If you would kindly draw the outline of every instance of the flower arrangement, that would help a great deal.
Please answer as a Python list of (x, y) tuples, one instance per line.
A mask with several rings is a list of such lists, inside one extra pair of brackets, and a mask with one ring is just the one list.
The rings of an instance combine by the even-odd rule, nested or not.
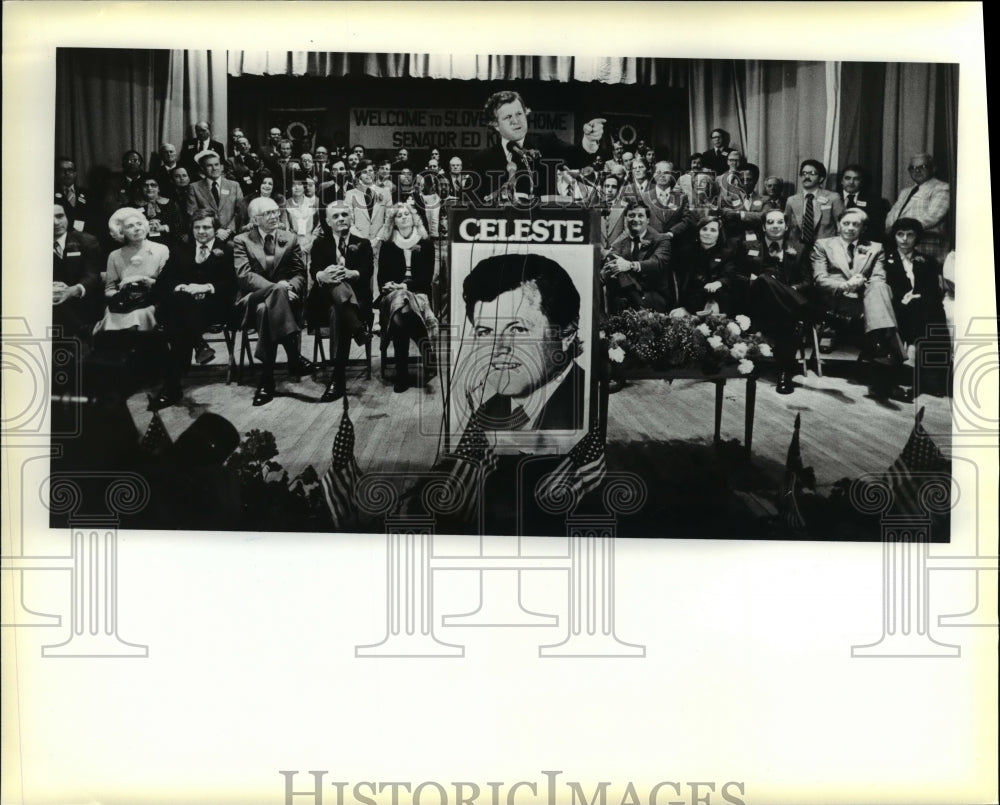
[(683, 311), (668, 314), (643, 309), (629, 310), (610, 316), (604, 328), (610, 361), (620, 363), (629, 357), (642, 364), (658, 369), (682, 369), (699, 368), (708, 375), (724, 366), (735, 365), (741, 374), (750, 374), (755, 368), (754, 359), (772, 355), (771, 346), (759, 332), (750, 332), (751, 322), (747, 316), (739, 315), (732, 319), (724, 315), (711, 313), (689, 314)]

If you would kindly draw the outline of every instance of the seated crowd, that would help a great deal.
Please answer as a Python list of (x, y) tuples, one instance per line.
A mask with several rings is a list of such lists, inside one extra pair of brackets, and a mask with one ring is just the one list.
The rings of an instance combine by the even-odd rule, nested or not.
[[(261, 364), (253, 405), (271, 402), (278, 346), (284, 350), (290, 375), (311, 375), (316, 367), (300, 353), (302, 329), (328, 339), (333, 372), (319, 399), (328, 403), (344, 396), (350, 343), (369, 347), (374, 329), (393, 350), (395, 392), (412, 385), (407, 369), (411, 340), (424, 357), (425, 379), (436, 373), (434, 344), (446, 296), (441, 284), (448, 206), (480, 202), (480, 177), (464, 170), (462, 159), (432, 150), (420, 169), (405, 149), (373, 162), (360, 144), (343, 153), (320, 143), (305, 151), (275, 127), (256, 150), (241, 128), (233, 129), (228, 147), (213, 138), (207, 123), (199, 122), (181, 149), (164, 142), (145, 167), (143, 155), (131, 149), (122, 156), (121, 169), (97, 195), (78, 184), (75, 161), (58, 156), (55, 167), (53, 286), (53, 324), (99, 348), (99, 333), (127, 329), (160, 333), (165, 346), (157, 409), (182, 399), (182, 379), (193, 359), (206, 364), (214, 355), (202, 336), (213, 327), (257, 333), (255, 356)], [(950, 207), (949, 185), (935, 178), (932, 156), (918, 153), (910, 162), (911, 184), (891, 206), (866, 188), (864, 168), (852, 164), (841, 170), (839, 191), (826, 190), (826, 167), (812, 158), (800, 163), (798, 192), (786, 197), (784, 179), (768, 175), (757, 193), (760, 170), (716, 128), (710, 150), (691, 156), (684, 172), (641, 141), (632, 153), (617, 141), (580, 170), (560, 170), (554, 186), (561, 200), (599, 209), (604, 299), (609, 313), (637, 307), (665, 312), (745, 314), (773, 341), (780, 394), (792, 393), (797, 351), (812, 326), (864, 331), (863, 354), (884, 362), (883, 387), (895, 385), (894, 367), (915, 362), (914, 348), (929, 326), (944, 324), (942, 260), (950, 249), (944, 224)]]

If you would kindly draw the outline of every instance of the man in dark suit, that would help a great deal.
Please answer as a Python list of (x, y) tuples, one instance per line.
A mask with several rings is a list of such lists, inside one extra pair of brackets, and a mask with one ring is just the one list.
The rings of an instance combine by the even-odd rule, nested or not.
[(716, 128), (711, 131), (710, 136), (712, 147), (701, 154), (701, 167), (714, 171), (716, 175), (721, 175), (728, 170), (728, 154), (736, 149), (730, 146), (730, 135), (725, 129)]
[(102, 256), (98, 240), (89, 234), (71, 229), (64, 203), (57, 201), (54, 206), (53, 289), (53, 325), (61, 328), (65, 337), (74, 337), (90, 330), (103, 314), (104, 304), (103, 284), (100, 277), (102, 266)]
[(77, 169), (75, 163), (70, 157), (60, 156), (55, 159), (55, 181), (54, 198), (56, 203), (62, 203), (67, 216), (69, 227), (78, 232), (91, 229), (89, 201), (90, 192), (84, 188), (77, 185)]
[(157, 304), (156, 319), (164, 328), (169, 348), (164, 367), (164, 385), (153, 404), (155, 410), (174, 405), (182, 398), (181, 378), (190, 365), (193, 351), (210, 325), (230, 323), (236, 294), (236, 281), (232, 244), (215, 238), (219, 223), (212, 210), (200, 209), (192, 213), (192, 240), (177, 246), (157, 280), (153, 290), (153, 297)]
[(292, 158), (293, 146), (291, 139), (282, 138), (277, 145), (277, 153), (274, 157), (265, 159), (265, 167), (269, 169), (273, 175), (275, 182), (275, 192), (285, 197), (289, 196), (292, 180), (295, 175), (301, 168), (300, 163)]
[(266, 162), (270, 160), (277, 159), (279, 155), (278, 145), (284, 136), (281, 129), (276, 126), (269, 128), (268, 140), (260, 145), (257, 151), (258, 155)]
[(492, 94), (485, 105), (486, 117), (499, 136), (499, 143), (476, 155), (472, 165), (480, 184), (469, 189), (481, 203), (523, 203), (533, 198), (558, 194), (557, 175), (561, 167), (580, 168), (590, 163), (598, 152), (603, 134), (604, 119), (596, 118), (584, 124), (581, 145), (568, 144), (551, 134), (533, 134), (528, 132), (528, 116), (530, 112), (519, 93), (507, 90)]
[(298, 317), (307, 285), (307, 278), (302, 253), (295, 234), (279, 228), (280, 211), (274, 199), (260, 197), (251, 201), (248, 210), (252, 225), (250, 231), (236, 236), (234, 243), (234, 260), (240, 297), (237, 303), (237, 315), (243, 327), (255, 327), (259, 335), (255, 355), (262, 363), (261, 375), (253, 400), (253, 406), (265, 405), (272, 400), (275, 392), (274, 367), (278, 345), (285, 348), (290, 374), (302, 376), (313, 373), (313, 364), (301, 355), (299, 345), (300, 326)]
[(884, 223), (889, 210), (889, 204), (876, 192), (871, 192), (868, 188), (867, 174), (861, 165), (853, 163), (844, 167), (840, 176), (840, 192), (845, 210), (854, 207), (864, 210), (868, 217), (868, 227), (865, 234), (872, 240), (880, 241), (884, 239)]
[(641, 199), (647, 206), (650, 212), (649, 227), (654, 231), (664, 235), (672, 241), (686, 234), (694, 224), (689, 208), (689, 200), (686, 194), (676, 187), (676, 178), (672, 163), (665, 161), (656, 162), (653, 175), (654, 185), (643, 194)]
[(500, 254), (480, 261), (463, 281), (463, 296), (474, 342), (463, 352), (474, 365), (456, 368), (456, 377), (470, 377), (470, 387), (462, 389), (471, 413), (486, 430), (574, 430), (582, 428), (586, 388), (586, 371), (574, 360), (581, 352), (581, 337), (579, 333), (580, 295), (570, 275), (555, 261), (539, 255)]
[(310, 269), (314, 282), (307, 304), (307, 320), (319, 326), (330, 326), (330, 352), (334, 362), (333, 374), (321, 398), (321, 402), (331, 402), (342, 398), (346, 389), (346, 369), (351, 339), (362, 346), (368, 337), (372, 310), (372, 279), (374, 271), (374, 255), (370, 241), (350, 233), (352, 222), (352, 207), (344, 201), (334, 201), (327, 206), (325, 216), (329, 230), (315, 240), (312, 248)]
[(676, 296), (670, 271), (671, 242), (669, 238), (649, 228), (649, 208), (641, 200), (634, 200), (627, 205), (625, 213), (626, 231), (611, 247), (610, 252), (605, 258), (601, 274), (608, 300), (608, 309), (613, 312), (629, 309), (645, 308), (665, 312), (673, 306)]
[(223, 177), (222, 159), (215, 153), (209, 150), (199, 156), (199, 163), (205, 178), (191, 185), (189, 197), (189, 213), (198, 208), (206, 208), (212, 210), (220, 222), (220, 227), (214, 236), (223, 241), (228, 240), (236, 230), (236, 219), (238, 206), (243, 197), (242, 190), (237, 182)]
[(150, 158), (150, 175), (156, 179), (163, 195), (172, 200), (177, 201), (171, 178), (171, 173), (180, 163), (175, 146), (171, 143), (165, 142), (160, 145), (157, 153)]
[(239, 136), (235, 142), (233, 155), (227, 163), (225, 170), (226, 177), (231, 179), (239, 184), (244, 195), (250, 195), (254, 190), (255, 177), (264, 164), (257, 154), (253, 153), (249, 139), (244, 136)]
[(194, 125), (195, 137), (184, 141), (182, 148), (180, 159), (192, 172), (196, 171), (198, 164), (198, 155), (207, 150), (215, 152), (219, 157), (221, 163), (225, 163), (226, 155), (225, 146), (220, 142), (211, 138), (211, 131), (209, 125), (206, 121), (199, 121)]

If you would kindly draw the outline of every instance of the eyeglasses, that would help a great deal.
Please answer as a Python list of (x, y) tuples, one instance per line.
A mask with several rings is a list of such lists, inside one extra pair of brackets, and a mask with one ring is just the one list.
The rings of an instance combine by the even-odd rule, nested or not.
[(268, 209), (258, 214), (262, 217), (279, 217), (280, 213), (280, 209)]
[(815, 177), (820, 175), (817, 171), (802, 170), (799, 175), (803, 177), (808, 176), (813, 176)]

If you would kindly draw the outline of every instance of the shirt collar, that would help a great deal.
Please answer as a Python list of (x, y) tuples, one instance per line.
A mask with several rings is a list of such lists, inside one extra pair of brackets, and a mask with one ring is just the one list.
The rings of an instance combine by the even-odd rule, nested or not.
[(66, 233), (65, 231), (60, 237), (56, 239), (59, 244), (61, 249), (65, 250), (66, 242), (68, 233), (68, 229)]

